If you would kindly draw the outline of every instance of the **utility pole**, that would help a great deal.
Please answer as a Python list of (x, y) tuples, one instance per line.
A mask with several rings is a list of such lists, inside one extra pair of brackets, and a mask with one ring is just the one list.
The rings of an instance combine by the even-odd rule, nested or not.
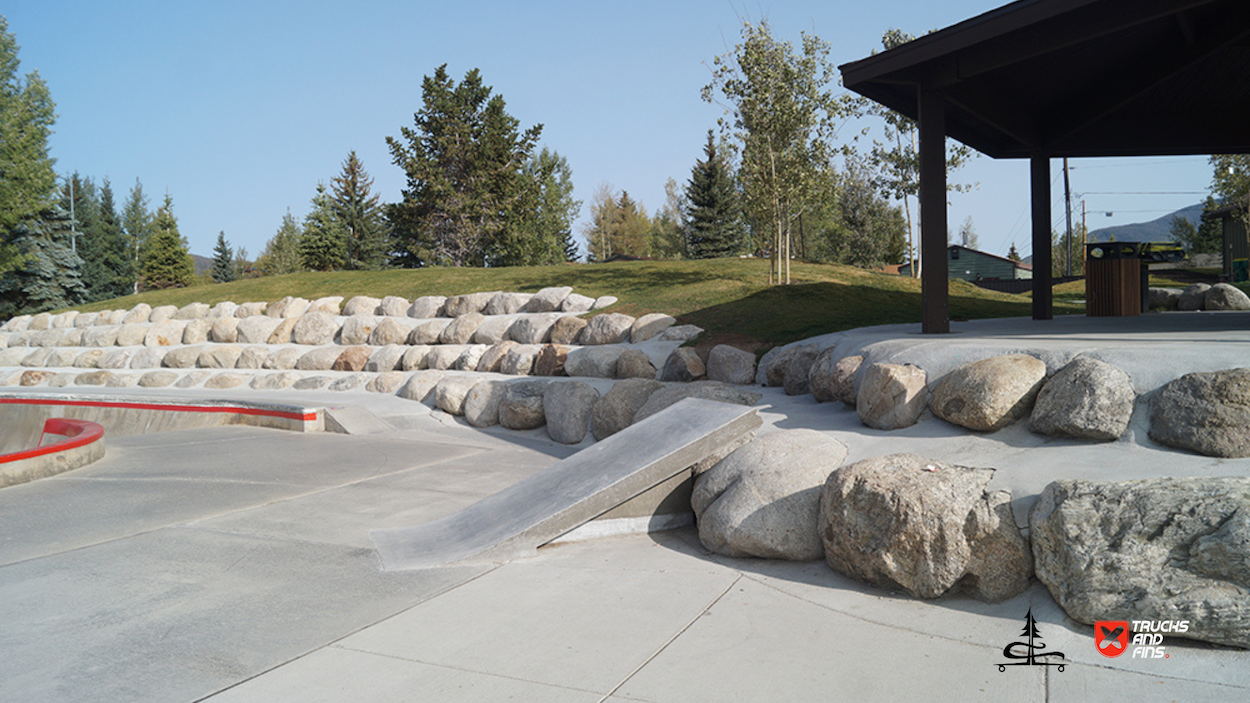
[(1067, 250), (1065, 272), (1065, 276), (1072, 277), (1072, 222), (1071, 199), (1068, 158), (1064, 157), (1063, 163), (1064, 171), (1064, 181), (1065, 201)]

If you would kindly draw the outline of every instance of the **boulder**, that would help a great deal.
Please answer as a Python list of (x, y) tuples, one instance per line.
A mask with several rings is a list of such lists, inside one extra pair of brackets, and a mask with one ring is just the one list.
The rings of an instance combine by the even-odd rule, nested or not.
[(165, 320), (161, 322), (152, 324), (148, 327), (143, 340), (144, 346), (153, 347), (164, 347), (176, 345), (181, 343), (186, 321)]
[(184, 369), (189, 368), (195, 368), (200, 354), (205, 349), (201, 346), (184, 346), (169, 349), (163, 357), (161, 365), (166, 368)]
[(250, 387), (257, 390), (277, 390), (289, 388), (303, 377), (299, 374), (294, 372), (286, 371), (279, 373), (267, 374), (254, 376), (249, 384)]
[(562, 345), (548, 344), (543, 346), (536, 357), (532, 370), (533, 375), (549, 377), (566, 375), (564, 367), (570, 349)]
[(592, 307), (592, 310), (599, 310), (608, 307), (617, 303), (619, 299), (616, 296), (606, 295), (596, 299)]
[(760, 401), (761, 394), (742, 390), (735, 386), (713, 381), (698, 381), (696, 382), (673, 385), (664, 388), (651, 395), (634, 416), (633, 422), (636, 423), (686, 398), (696, 398), (748, 406), (754, 405)]
[(420, 371), (411, 375), (397, 393), (400, 397), (417, 402), (425, 401), (439, 380), (445, 376), (444, 371)]
[(100, 360), (105, 352), (101, 349), (90, 349), (80, 353), (75, 359), (73, 366), (77, 368), (97, 368)]
[(403, 355), (407, 351), (407, 347), (395, 344), (391, 344), (376, 349), (369, 357), (363, 368), (365, 372), (384, 373), (398, 370)]
[[(149, 317), (148, 322), (153, 325), (159, 323), (171, 320), (178, 310), (177, 306), (169, 305), (159, 306), (153, 308)], [(35, 329), (32, 325), (31, 329)]]
[(122, 321), (123, 324), (146, 323), (150, 322), (150, 317), (152, 309), (150, 305), (146, 303), (138, 303), (125, 314)]
[(47, 378), (47, 383), (48, 387), (63, 388), (72, 384), (77, 374), (70, 372), (68, 373), (54, 373)]
[(1002, 428), (1029, 413), (1046, 377), (1046, 364), (1037, 358), (1023, 354), (1006, 354), (992, 357), (964, 365), (947, 374), (935, 385), (930, 406), (935, 415), (951, 423), (973, 430), (991, 432)]
[(340, 331), (338, 342), (343, 345), (361, 345), (368, 344), (373, 331), (378, 323), (377, 318), (370, 314), (357, 314), (349, 317), (345, 320)]
[(521, 344), (542, 344), (550, 341), (552, 328), (561, 315), (557, 313), (546, 313), (548, 314), (525, 315), (518, 317), (510, 326), (507, 333), (507, 337)]
[(330, 368), (333, 371), (337, 371), (358, 372), (363, 370), (372, 353), (372, 348), (365, 346), (353, 346), (345, 348), (336, 359)]
[(814, 398), (819, 403), (831, 402), (836, 399), (833, 389), (834, 378), (836, 346), (832, 346), (821, 351), (813, 360), (808, 373), (808, 387)]
[(753, 353), (722, 344), (712, 348), (709, 354), (706, 370), (708, 379), (738, 385), (748, 385), (754, 381), (756, 370), (756, 359)]
[(176, 310), (171, 319), (184, 320), (197, 320), (206, 317), (210, 309), (208, 305), (197, 302), (193, 302), (182, 307)]
[(159, 370), (146, 372), (139, 378), (138, 386), (146, 388), (155, 388), (166, 387), (174, 383), (178, 378), (177, 372), (165, 370)]
[(915, 366), (883, 363), (874, 363), (865, 370), (856, 398), (855, 405), (862, 423), (875, 429), (892, 430), (907, 427), (916, 423), (925, 409), (929, 394), (926, 384), (926, 375), (923, 369)]
[(506, 340), (511, 326), (514, 322), (513, 318), (505, 316), (487, 317), (477, 328), (472, 337), (471, 341), (476, 344), (492, 345)]
[(564, 365), (565, 373), (570, 376), (609, 378), (617, 378), (617, 366), (620, 355), (625, 351), (625, 347), (617, 346), (604, 346), (600, 347), (582, 347), (571, 350), (567, 356)]
[(205, 345), (196, 360), (196, 365), (201, 368), (220, 369), (234, 369), (244, 349), (237, 345), (215, 345)]
[(639, 349), (626, 348), (617, 359), (616, 378), (622, 379), (637, 378), (655, 379), (657, 375), (657, 370), (646, 353)]
[(426, 363), (426, 358), (431, 348), (429, 345), (418, 345), (407, 347), (400, 361), (400, 369), (404, 371), (421, 370), (427, 368)]
[(570, 293), (561, 303), (560, 310), (564, 312), (580, 313), (591, 310), (596, 299), (574, 293)]
[(817, 347), (809, 345), (801, 347), (796, 352), (789, 356), (788, 364), (783, 375), (783, 390), (788, 395), (804, 395), (811, 392), (810, 381), (811, 369), (820, 353)]
[(386, 317), (379, 322), (371, 334), (368, 343), (373, 346), (400, 345), (405, 343), (411, 332), (410, 328), (402, 324), (396, 319), (392, 317)]
[(470, 389), (464, 400), (463, 413), (467, 422), (473, 426), (481, 428), (494, 426), (498, 424), (499, 408), (507, 388), (507, 383), (500, 381), (480, 381)]
[(549, 437), (557, 442), (570, 445), (582, 443), (588, 431), (592, 410), (601, 393), (583, 381), (553, 382), (543, 391), (542, 402), (547, 430)]
[(5, 331), (10, 332), (16, 332), (27, 331), (32, 315), (20, 315), (10, 319), (5, 325)]
[(436, 317), (447, 299), (443, 296), (423, 296), (416, 299), (406, 312), (408, 318), (424, 319), (428, 319)]
[(1205, 303), (1206, 292), (1212, 287), (1208, 284), (1202, 283), (1196, 283), (1189, 286), (1183, 290), (1179, 297), (1177, 305), (1177, 310), (1188, 311), (1202, 310)]
[(212, 319), (209, 337), (212, 342), (219, 343), (235, 343), (238, 341), (237, 330), (240, 318), (232, 317), (221, 317)]
[(130, 374), (115, 374), (105, 382), (105, 386), (111, 388), (126, 388), (136, 386), (140, 378), (139, 374), (128, 373)]
[(366, 384), (365, 390), (369, 392), (388, 394), (394, 394), (403, 384), (407, 378), (407, 374), (400, 371), (391, 371), (389, 372), (379, 373)]
[(449, 319), (431, 319), (414, 327), (407, 340), (408, 345), (433, 345), (439, 343), (439, 338), (442, 332), (452, 321)]
[(74, 320), (79, 315), (78, 311), (71, 310), (53, 316), (50, 329), (66, 329), (74, 327)]
[(1037, 433), (1112, 442), (1124, 433), (1131, 418), (1136, 397), (1130, 378), (1125, 372), (1105, 362), (1085, 357), (1077, 357), (1045, 383), (1038, 395), (1030, 419), (1030, 429)]
[(104, 370), (97, 370), (78, 374), (74, 379), (74, 385), (95, 386), (105, 386), (116, 374), (110, 371)]
[(42, 312), (32, 316), (26, 330), (33, 332), (36, 331), (44, 331), (52, 328), (52, 315), (47, 312)]
[[(162, 347), (147, 347), (136, 351), (129, 361), (129, 368), (136, 369), (158, 368), (163, 365), (163, 359), (167, 350)], [(111, 364), (113, 360), (107, 352), (104, 358), (103, 356), (98, 367), (103, 368), (123, 368), (111, 365), (105, 366), (106, 362)]]
[(474, 334), (486, 318), (479, 312), (470, 312), (457, 317), (440, 333), (439, 343), (444, 344), (462, 345), (467, 344), (472, 340)]
[(633, 317), (618, 313), (603, 313), (590, 318), (587, 327), (582, 331), (581, 343), (587, 345), (607, 345), (628, 343), (630, 330), (635, 321)]
[(1236, 310), (1241, 311), (1250, 310), (1250, 297), (1239, 289), (1227, 283), (1217, 283), (1207, 290), (1204, 296), (1204, 304), (1203, 309), (1210, 311), (1219, 311)]
[(148, 325), (139, 323), (128, 323), (119, 327), (117, 331), (116, 344), (119, 346), (138, 346), (143, 344), (146, 338), (148, 331)]
[(1172, 310), (1177, 310), (1180, 298), (1183, 290), (1178, 288), (1152, 288), (1148, 289), (1148, 304), (1151, 309)]
[(822, 486), (831, 473), (840, 466), (848, 452), (844, 444), (822, 433), (807, 428), (778, 432), (751, 440), (696, 477), (691, 503), (696, 516), (700, 540), (709, 551), (728, 556), (807, 561), (820, 560), (824, 552), (818, 529)]
[(333, 345), (331, 346), (319, 347), (306, 352), (300, 356), (295, 368), (299, 370), (314, 371), (325, 371), (330, 369), (343, 351), (341, 347)]
[(242, 319), (255, 316), (264, 315), (267, 304), (263, 302), (248, 302), (238, 305), (235, 311), (235, 317)]
[(676, 325), (667, 329), (659, 335), (659, 339), (663, 341), (671, 341), (686, 342), (694, 340), (704, 331), (703, 328), (693, 325)]
[(81, 329), (91, 327), (96, 323), (99, 313), (81, 313), (74, 318), (73, 323), (73, 327)]
[(464, 416), (464, 406), (466, 397), (472, 388), (482, 381), (480, 377), (465, 375), (451, 375), (442, 377), (434, 386), (430, 398), (434, 406), (450, 414), (457, 416)]
[(342, 308), (341, 315), (349, 317), (360, 315), (373, 316), (379, 313), (381, 303), (380, 299), (367, 296), (356, 296), (348, 300), (348, 301)]
[(464, 352), (466, 347), (463, 345), (436, 345), (431, 347), (425, 358), (425, 362), (426, 368), (436, 370), (445, 370), (452, 369), (460, 357)]
[(411, 305), (407, 299), (396, 296), (386, 296), (381, 299), (379, 306), (379, 314), (390, 317), (405, 317)]
[(311, 376), (302, 378), (294, 382), (292, 388), (298, 390), (315, 390), (323, 388), (329, 384), (332, 380), (329, 376)]
[(481, 292), (448, 297), (445, 301), (439, 315), (440, 317), (456, 318), (471, 313), (480, 313), (494, 296), (496, 292)]
[(271, 345), (290, 344), (293, 330), (298, 321), (298, 318), (280, 318), (278, 324), (268, 338), (267, 343)]
[[(260, 367), (261, 368), (273, 370), (287, 370), (294, 369), (300, 358), (306, 351), (298, 347), (290, 346), (277, 349), (267, 354)], [(236, 364), (236, 368), (240, 368)]]
[(526, 344), (517, 344), (506, 352), (500, 363), (499, 372), (508, 375), (529, 375), (537, 356), (541, 349), (538, 345)]
[(49, 348), (37, 348), (32, 351), (28, 350), (21, 360), (20, 365), (27, 367), (45, 367), (50, 356), (53, 350)]
[(344, 299), (342, 296), (329, 296), (320, 298), (311, 303), (305, 313), (322, 312), (335, 317), (341, 313), (341, 305)]
[(667, 358), (660, 372), (659, 380), (666, 382), (689, 382), (706, 376), (706, 369), (704, 363), (693, 348), (683, 348), (674, 349)]
[(489, 316), (518, 313), (533, 296), (534, 294), (509, 292), (501, 292), (494, 295), (488, 302), (482, 313)]
[(528, 430), (543, 426), (546, 421), (543, 399), (544, 393), (550, 381), (534, 380), (509, 383), (500, 404), (499, 424), (507, 429), (520, 430)]
[[(760, 366), (764, 368), (765, 385), (772, 387), (781, 387), (785, 385), (786, 374), (789, 369), (791, 360), (797, 356), (804, 357), (810, 361), (814, 361), (815, 356), (819, 351), (818, 347), (810, 345), (795, 345), (784, 348), (774, 354), (771, 349), (761, 361)], [(803, 370), (803, 382), (807, 380), (807, 369)]]
[(838, 572), (884, 589), (900, 589), (917, 598), (937, 598), (951, 592), (967, 594), (984, 601), (1001, 602), (1026, 590), (1033, 574), (1030, 550), (1013, 519), (1010, 492), (985, 490), (995, 470), (944, 464), (909, 453), (867, 459), (834, 471), (823, 486), (818, 527), (828, 565)]
[(45, 365), (52, 368), (59, 368), (72, 367), (78, 355), (78, 350), (70, 348), (54, 348)]
[(864, 360), (863, 356), (855, 355), (842, 358), (834, 365), (830, 382), (831, 391), (834, 399), (842, 402), (853, 409), (857, 403), (857, 390), (855, 381)]
[(559, 317), (550, 329), (550, 337), (552, 344), (571, 345), (579, 344), (582, 331), (587, 326), (588, 322), (585, 318), (570, 315)]
[(219, 373), (207, 379), (204, 383), (204, 387), (210, 389), (225, 389), (234, 388), (242, 385), (248, 380), (249, 376), (236, 373)]
[(559, 310), (564, 300), (572, 291), (572, 287), (551, 287), (542, 289), (532, 296), (528, 302), (522, 308), (522, 312), (542, 313), (547, 312), (553, 312)]
[(1150, 402), (1150, 437), (1159, 443), (1215, 457), (1250, 457), (1250, 367), (1211, 372), (1199, 372), (1187, 374), (1165, 385), (1154, 394)]
[(19, 382), (20, 386), (28, 387), (37, 386), (42, 384), (57, 376), (55, 372), (39, 370), (27, 370), (21, 374)]
[(464, 371), (476, 371), (478, 364), (488, 348), (486, 345), (464, 345), (463, 350), (454, 363), (452, 369)]
[(207, 317), (211, 319), (234, 318), (238, 307), (236, 303), (229, 301), (223, 301), (214, 305), (210, 310)]
[[(121, 369), (126, 368), (131, 359), (131, 351), (126, 349), (116, 349), (106, 350), (97, 363), (97, 368), (108, 369)], [(159, 366), (159, 360), (156, 365)]]
[(64, 331), (60, 329), (48, 328), (50, 329), (29, 333), (30, 345), (34, 347), (54, 347), (60, 344)]
[(336, 319), (328, 313), (319, 311), (305, 313), (297, 320), (292, 330), (291, 341), (296, 344), (303, 345), (319, 346), (333, 343), (340, 326)]
[(660, 313), (649, 313), (637, 318), (630, 327), (629, 338), (635, 344), (655, 337), (676, 324), (676, 319), (672, 316)]
[(1250, 477), (1164, 478), (1125, 482), (1056, 481), (1045, 488), (1030, 513), (1030, 529), (1036, 575), (1072, 619), (1089, 624), (1099, 620), (1188, 620), (1186, 632), (1166, 632), (1165, 639), (1178, 636), (1250, 649)]
[(121, 328), (111, 327), (93, 327), (83, 330), (82, 346), (99, 348), (112, 346), (117, 342), (118, 333)]
[(342, 392), (354, 390), (365, 385), (370, 378), (367, 374), (359, 373), (352, 373), (348, 375), (334, 380), (328, 385), (328, 390), (338, 392)]
[(477, 371), (495, 373), (499, 371), (502, 362), (508, 351), (517, 346), (517, 342), (506, 340), (490, 346), (479, 360)]
[[(235, 366), (236, 369), (259, 369), (264, 367), (264, 365), (269, 359), (271, 355), (268, 347), (264, 346), (248, 346), (243, 349)], [(296, 349), (297, 363), (299, 358), (302, 358), (302, 350)], [(336, 355), (325, 363), (332, 364)], [(334, 348), (341, 350), (340, 346)], [(325, 368), (329, 368), (328, 364)]]
[(629, 379), (616, 382), (593, 406), (591, 418), (591, 431), (597, 440), (601, 440), (624, 429), (633, 423), (633, 419), (639, 410), (654, 393), (664, 388), (663, 384), (652, 379)]
[(209, 337), (212, 327), (213, 321), (205, 318), (197, 318), (188, 320), (183, 332), (182, 343), (188, 345), (203, 344), (209, 341)]
[(236, 329), (236, 342), (242, 344), (266, 344), (282, 320), (261, 315), (253, 315), (240, 320)]

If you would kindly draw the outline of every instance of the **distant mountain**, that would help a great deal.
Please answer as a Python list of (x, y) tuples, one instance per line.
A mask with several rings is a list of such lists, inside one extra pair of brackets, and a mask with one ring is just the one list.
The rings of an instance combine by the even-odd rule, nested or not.
[(191, 257), (193, 261), (195, 274), (200, 275), (204, 274), (212, 268), (214, 259), (197, 255), (191, 253)]
[(1117, 241), (1127, 242), (1164, 241), (1171, 241), (1173, 238), (1170, 233), (1172, 217), (1180, 217), (1189, 221), (1196, 227), (1200, 225), (1203, 203), (1199, 203), (1181, 209), (1152, 221), (1147, 222), (1114, 226), (1095, 230), (1089, 233), (1088, 241), (1093, 242), (1111, 241), (1112, 237)]

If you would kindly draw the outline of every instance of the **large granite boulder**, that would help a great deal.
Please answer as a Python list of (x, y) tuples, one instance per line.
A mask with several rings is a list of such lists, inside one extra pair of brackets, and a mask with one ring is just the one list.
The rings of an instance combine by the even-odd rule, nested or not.
[(510, 292), (500, 292), (493, 296), (482, 311), (486, 315), (490, 316), (511, 314), (519, 312), (534, 294)]
[[(786, 375), (790, 368), (790, 362), (796, 357), (807, 358), (807, 367), (803, 368), (803, 382), (806, 383), (808, 369), (819, 350), (815, 345), (807, 344), (805, 345), (795, 345), (779, 350), (770, 350), (761, 361), (764, 374), (764, 385), (772, 387), (781, 387), (785, 385)], [(804, 366), (800, 362), (800, 367)]]
[(177, 368), (181, 369), (190, 368), (195, 368), (199, 357), (204, 348), (201, 346), (180, 346), (167, 351), (162, 360), (162, 366), (169, 368)]
[(470, 312), (457, 317), (440, 333), (439, 343), (460, 345), (467, 344), (472, 340), (474, 334), (480, 325), (484, 322), (485, 318), (480, 312)]
[(626, 348), (614, 345), (610, 346), (595, 347), (591, 346), (577, 348), (570, 351), (566, 358), (564, 367), (566, 375), (573, 376), (611, 378), (617, 378), (617, 365), (619, 358)]
[(535, 344), (518, 344), (509, 348), (500, 362), (498, 371), (503, 374), (521, 376), (530, 374), (537, 357), (542, 348)]
[(634, 321), (629, 332), (630, 341), (637, 343), (650, 339), (660, 334), (677, 323), (673, 316), (660, 313), (649, 313), (641, 316)]
[(886, 430), (899, 429), (913, 425), (918, 421), (928, 402), (928, 390), (926, 384), (926, 374), (923, 369), (909, 364), (874, 363), (865, 369), (854, 404), (862, 423), (875, 429)]
[(728, 384), (712, 381), (695, 381), (697, 382), (670, 385), (652, 394), (634, 416), (633, 422), (636, 423), (686, 398), (695, 398), (748, 406), (756, 405), (762, 397), (759, 393), (744, 390)]
[(664, 385), (654, 379), (627, 379), (616, 382), (611, 389), (596, 401), (592, 410), (591, 423), (591, 431), (597, 440), (601, 440), (624, 429), (633, 423), (633, 418), (650, 397), (654, 393), (662, 389)]
[[(133, 356), (129, 358), (129, 367), (133, 369), (161, 368), (166, 349), (162, 347), (145, 347), (135, 352)], [(99, 368), (117, 369), (125, 367), (125, 362), (127, 358), (125, 350), (118, 349), (109, 351), (103, 356), (98, 364)]]
[(665, 361), (659, 375), (659, 380), (666, 382), (690, 382), (706, 376), (706, 366), (693, 348), (679, 348), (672, 351)]
[(118, 327), (92, 327), (83, 331), (82, 346), (99, 348), (112, 346), (116, 343), (119, 329)]
[(145, 372), (140, 378), (137, 385), (146, 388), (157, 388), (166, 387), (178, 380), (178, 373), (174, 371), (162, 370)]
[[(155, 324), (173, 319), (178, 310), (177, 306), (171, 305), (158, 306), (153, 308), (148, 321), (151, 324)], [(46, 329), (46, 327), (39, 327), (40, 316), (36, 314), (29, 329), (33, 330), (40, 329)]]
[(492, 345), (507, 340), (511, 326), (514, 322), (513, 317), (503, 316), (486, 316), (483, 321), (474, 332), (471, 341), (476, 344)]
[(853, 409), (857, 403), (857, 390), (855, 381), (865, 358), (859, 354), (840, 359), (833, 367), (830, 382), (830, 388), (834, 400), (840, 401)]
[(297, 370), (314, 371), (325, 371), (330, 369), (343, 351), (340, 346), (334, 345), (315, 348), (301, 355), (295, 366)]
[(425, 355), (425, 365), (427, 369), (442, 370), (453, 369), (466, 349), (466, 345), (435, 345), (430, 347), (430, 351)]
[(285, 389), (290, 387), (302, 378), (300, 374), (290, 371), (283, 371), (285, 372), (253, 376), (248, 386), (257, 390), (276, 390)]
[(821, 489), (830, 473), (839, 467), (848, 453), (844, 444), (810, 428), (777, 432), (754, 439), (696, 477), (691, 503), (697, 519), (700, 540), (707, 549), (727, 556), (809, 561), (820, 559), (824, 554), (818, 528)]
[(298, 298), (290, 296), (286, 296), (281, 299), (270, 303), (265, 309), (264, 314), (269, 317), (282, 319), (297, 318), (304, 314), (307, 310), (309, 306), (309, 301), (303, 298)]
[(290, 344), (293, 330), (299, 318), (281, 318), (278, 324), (270, 335), (266, 343), (271, 345)]
[(479, 381), (466, 395), (463, 405), (463, 414), (467, 422), (473, 426), (481, 428), (494, 426), (498, 424), (499, 416), (499, 408), (507, 389), (507, 383), (500, 381)]
[(494, 296), (496, 292), (480, 292), (448, 297), (445, 301), (439, 316), (451, 318), (457, 318), (470, 313), (480, 313)]
[(1214, 311), (1240, 310), (1238, 311), (1250, 310), (1250, 297), (1239, 289), (1227, 283), (1217, 283), (1207, 290), (1204, 296), (1203, 310)]
[(348, 317), (359, 315), (363, 315), (372, 316), (378, 314), (381, 304), (381, 300), (377, 298), (366, 296), (355, 296), (343, 305), (341, 314)]
[(211, 319), (234, 317), (238, 307), (238, 304), (231, 301), (221, 301), (214, 305), (210, 310), (207, 317)]
[(564, 367), (570, 350), (565, 345), (547, 344), (542, 347), (535, 359), (532, 371), (533, 375), (550, 377), (566, 375)]
[(835, 357), (837, 346), (831, 346), (818, 353), (814, 358), (809, 368), (807, 382), (809, 390), (818, 403), (824, 403), (833, 401), (837, 399), (834, 393), (834, 384), (836, 364)]
[(276, 349), (267, 354), (264, 360), (261, 364), (261, 368), (273, 370), (290, 370), (295, 368), (298, 361), (305, 352), (303, 348), (292, 346), (287, 346)]
[(588, 432), (593, 407), (601, 395), (596, 389), (582, 381), (550, 383), (543, 392), (542, 402), (548, 435), (555, 441), (564, 444), (580, 444)]
[(408, 347), (395, 344), (391, 344), (375, 349), (366, 362), (363, 370), (367, 372), (383, 373), (395, 371), (400, 368), (400, 362)]
[(337, 371), (358, 372), (363, 370), (372, 353), (372, 348), (365, 346), (351, 346), (344, 349), (336, 359), (330, 368), (333, 371)]
[(480, 377), (469, 375), (451, 375), (442, 377), (434, 386), (431, 396), (431, 400), (434, 406), (452, 415), (459, 416), (464, 415), (464, 406), (466, 397), (472, 388), (482, 381)]
[(197, 302), (192, 302), (176, 310), (171, 319), (186, 320), (194, 320), (204, 318), (208, 313), (210, 309), (209, 305)]
[(116, 340), (117, 346), (136, 346), (144, 344), (148, 331), (148, 325), (140, 323), (129, 323), (123, 325), (118, 328)]
[(558, 311), (564, 300), (572, 291), (572, 287), (551, 287), (542, 289), (533, 295), (524, 305), (521, 310), (525, 312), (540, 313)]
[(1104, 441), (1116, 440), (1126, 430), (1132, 414), (1136, 395), (1129, 377), (1124, 371), (1105, 362), (1087, 357), (1078, 357), (1062, 369), (1043, 386), (1037, 397), (1030, 419), (1030, 429), (1038, 433)]
[(408, 317), (419, 319), (428, 319), (436, 317), (445, 303), (446, 299), (444, 296), (424, 296), (416, 298), (408, 309), (406, 313)]
[(542, 380), (509, 383), (500, 404), (499, 424), (507, 429), (520, 430), (528, 430), (543, 426), (546, 420), (543, 398), (544, 393), (550, 381)]
[(503, 360), (507, 354), (512, 348), (517, 346), (516, 341), (505, 340), (490, 346), (485, 352), (479, 360), (477, 371), (495, 373), (499, 372)]
[(379, 322), (370, 335), (368, 343), (373, 346), (381, 346), (405, 344), (411, 329), (393, 317), (385, 317)]
[(400, 362), (400, 367), (402, 371), (422, 370), (428, 368), (426, 364), (426, 358), (432, 347), (428, 345), (407, 346)]
[(237, 329), (240, 319), (232, 316), (224, 317), (210, 318), (212, 325), (209, 335), (211, 341), (217, 343), (225, 343), (232, 344), (238, 342)]
[(610, 345), (626, 343), (630, 341), (629, 334), (631, 328), (635, 321), (633, 317), (617, 313), (602, 313), (590, 319), (587, 326), (582, 332), (581, 343), (587, 345)]
[(362, 345), (369, 344), (372, 333), (378, 323), (377, 318), (370, 314), (357, 314), (349, 317), (345, 320), (340, 331), (338, 342), (343, 345)]
[(593, 308), (595, 299), (575, 293), (570, 293), (561, 304), (560, 309), (563, 312), (570, 312), (577, 313), (589, 311)]
[(1175, 288), (1155, 288), (1153, 287), (1148, 289), (1148, 304), (1151, 309), (1172, 310), (1177, 310), (1183, 289)]
[(298, 319), (292, 331), (291, 340), (294, 344), (317, 346), (333, 343), (334, 339), (340, 328), (339, 324), (334, 317), (325, 312), (307, 312)]
[(407, 343), (410, 345), (433, 345), (439, 343), (439, 339), (443, 331), (453, 321), (445, 318), (436, 318), (416, 325), (408, 336)]
[(381, 299), (379, 306), (379, 314), (390, 317), (401, 317), (406, 316), (407, 311), (410, 307), (410, 303), (404, 298), (396, 296), (386, 296)]
[(187, 321), (167, 320), (152, 324), (147, 329), (143, 339), (143, 345), (149, 347), (166, 347), (180, 344)]
[(550, 329), (550, 339), (553, 344), (572, 345), (579, 344), (582, 332), (588, 324), (588, 320), (577, 316), (567, 315), (557, 319)]
[(146, 323), (150, 322), (150, 315), (153, 307), (146, 303), (138, 303), (126, 313), (122, 320), (123, 324), (142, 323)]
[(235, 317), (242, 319), (254, 316), (263, 315), (267, 307), (267, 303), (261, 302), (246, 302), (237, 306), (235, 310)]
[(1190, 311), (1202, 310), (1205, 303), (1206, 292), (1212, 287), (1208, 284), (1204, 283), (1195, 283), (1184, 289), (1178, 299), (1177, 310)]
[[(270, 357), (270, 349), (266, 346), (255, 345), (257, 346), (248, 346), (243, 349), (235, 365), (235, 369), (261, 369)], [(327, 370), (337, 357), (336, 353), (327, 362), (325, 367)], [(296, 363), (303, 356), (299, 348), (295, 348), (297, 354)], [(341, 353), (341, 346), (332, 348)]]
[(281, 320), (261, 315), (247, 317), (240, 320), (236, 328), (236, 342), (243, 344), (267, 344), (269, 339), (281, 323)]
[(810, 375), (811, 369), (820, 353), (817, 347), (810, 345), (799, 348), (795, 353), (791, 354), (783, 376), (782, 383), (786, 395), (803, 395), (811, 392), (810, 381)]
[(756, 369), (756, 359), (754, 353), (723, 344), (713, 347), (709, 353), (706, 369), (707, 379), (738, 385), (747, 385), (754, 382)]
[(998, 430), (1028, 414), (1045, 380), (1047, 366), (1040, 359), (1024, 354), (1008, 354), (988, 358), (961, 366), (943, 377), (934, 388), (930, 406), (935, 415), (951, 423), (973, 430), (990, 432)]
[(1159, 443), (1215, 457), (1250, 457), (1250, 367), (1222, 371), (1189, 373), (1165, 385), (1155, 393), (1150, 402), (1150, 437)]
[(650, 358), (643, 350), (632, 348), (626, 348), (617, 359), (616, 378), (624, 379), (629, 378), (639, 378), (656, 379), (657, 371)]
[(822, 489), (819, 528), (827, 563), (836, 571), (884, 589), (902, 589), (914, 597), (936, 598), (951, 592), (962, 592), (984, 601), (999, 602), (1026, 590), (1033, 570), (1029, 548), (1013, 519), (1010, 492), (985, 490), (995, 470), (945, 464), (910, 454), (898, 454), (868, 459), (833, 471)]
[(560, 317), (560, 313), (546, 313), (548, 314), (523, 315), (514, 320), (507, 332), (507, 337), (521, 344), (542, 344), (551, 341), (551, 331), (556, 322)]
[(418, 402), (423, 402), (427, 400), (435, 386), (445, 375), (444, 371), (429, 370), (413, 373), (396, 394), (402, 398)]
[(204, 346), (196, 360), (196, 365), (201, 368), (220, 369), (234, 369), (242, 352), (242, 346), (227, 344), (213, 344)]
[(226, 372), (216, 374), (204, 381), (204, 387), (208, 389), (228, 389), (237, 387), (242, 385), (247, 381), (249, 377), (243, 374)]
[(1187, 631), (1166, 634), (1250, 649), (1250, 477), (1166, 478), (1125, 482), (1057, 481), (1047, 486), (1029, 515), (1036, 575), (1071, 618), (1088, 624), (1098, 620), (1188, 620)]
[(485, 345), (464, 345), (463, 350), (454, 363), (452, 369), (464, 371), (476, 371), (481, 359), (489, 347)]

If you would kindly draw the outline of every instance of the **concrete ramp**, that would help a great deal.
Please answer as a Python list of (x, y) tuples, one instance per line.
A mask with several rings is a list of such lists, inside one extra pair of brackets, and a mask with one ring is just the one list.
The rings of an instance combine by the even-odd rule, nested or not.
[(675, 476), (761, 425), (755, 408), (697, 399), (686, 399), (534, 475), (455, 514), (433, 522), (409, 527), (371, 530), (370, 534), (388, 571), (434, 567), (462, 561), (502, 561), (524, 555)]

